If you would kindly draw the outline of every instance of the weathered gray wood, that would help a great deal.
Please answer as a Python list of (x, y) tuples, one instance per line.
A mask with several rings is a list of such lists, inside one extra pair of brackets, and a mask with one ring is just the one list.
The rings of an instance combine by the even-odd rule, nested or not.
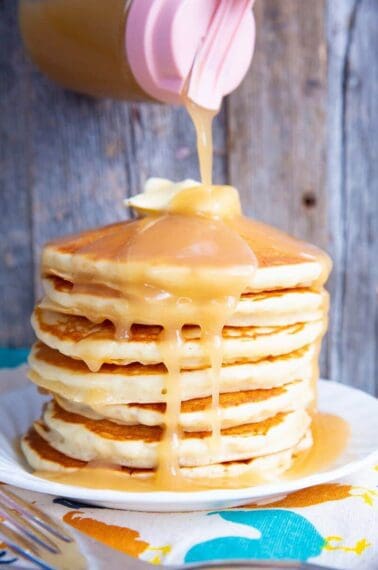
[[(144, 105), (132, 105), (136, 117), (135, 128), (135, 153), (132, 158), (133, 162), (131, 166), (139, 180), (132, 192), (139, 191), (141, 186), (149, 176), (159, 176), (179, 180), (186, 178), (199, 179), (199, 173), (195, 142), (194, 128), (188, 115), (184, 109), (168, 107), (169, 106), (142, 104)], [(220, 183), (225, 182), (227, 177), (225, 114), (224, 110), (214, 121), (214, 180)]]
[(325, 151), (326, 69), (325, 8), (323, 1), (305, 2), (298, 0), (264, 0), (256, 3), (257, 33), (256, 51), (251, 71), (244, 83), (229, 99), (229, 172), (232, 183), (239, 187), (248, 213), (323, 246), (327, 245), (326, 220), (326, 201), (324, 185), (325, 173)]
[[(147, 105), (125, 104), (108, 101), (99, 102), (82, 96), (65, 93), (45, 80), (39, 79), (33, 86), (33, 95), (38, 104), (33, 106), (33, 168), (35, 173), (31, 189), (34, 226), (33, 244), (36, 268), (42, 245), (51, 237), (127, 217), (128, 213), (123, 204), (123, 198), (140, 191), (147, 176), (158, 175), (180, 179), (196, 172), (196, 159), (190, 122), (183, 110)], [(219, 176), (224, 179), (219, 159), (217, 168)], [(218, 139), (222, 140), (222, 130), (218, 128), (219, 134)]]
[[(178, 178), (193, 176), (198, 172), (192, 126), (184, 110), (160, 106), (128, 104), (109, 101), (100, 101), (64, 91), (42, 76), (31, 63), (26, 62), (27, 83), (20, 77), (17, 87), (19, 97), (28, 101), (28, 114), (20, 108), (19, 119), (28, 122), (27, 127), (12, 122), (16, 135), (26, 140), (13, 155), (28, 174), (26, 181), (27, 200), (32, 222), (32, 231), (24, 233), (33, 249), (35, 290), (39, 293), (38, 262), (42, 244), (53, 237), (129, 216), (122, 199), (139, 191), (147, 176), (156, 175)], [(215, 171), (219, 180), (224, 181), (225, 148), (224, 121), (220, 116), (215, 129)], [(14, 51), (23, 52), (16, 29), (15, 4), (7, 0), (5, 9), (12, 17), (3, 33), (12, 39)], [(7, 188), (11, 189), (19, 185), (9, 170)], [(13, 64), (12, 73), (19, 74), (18, 66)], [(14, 52), (6, 55), (10, 66)], [(22, 315), (28, 313), (23, 307)], [(9, 107), (8, 114), (13, 116)]]
[(331, 321), (329, 336), (329, 373), (332, 378), (377, 393), (377, 338), (375, 330), (377, 324), (378, 240), (378, 140), (377, 136), (378, 120), (378, 3), (374, 0), (331, 0), (328, 5), (329, 72), (328, 108), (329, 133), (328, 174), (330, 245), (335, 265), (331, 283), (332, 299)]
[(229, 169), (231, 182), (241, 190), (243, 203), (248, 213), (277, 226), (291, 233), (327, 249), (328, 236), (327, 227), (327, 199), (325, 186), (326, 124), (326, 91), (327, 75), (325, 21), (325, 3), (321, 0), (306, 2), (299, 0), (264, 0), (256, 3), (257, 35), (256, 51), (251, 71), (241, 87), (231, 96), (228, 103)]
[(31, 339), (31, 331), (28, 317), (32, 307), (34, 294), (33, 288), (32, 229), (30, 210), (29, 182), (32, 174), (29, 170), (30, 145), (28, 139), (30, 111), (28, 96), (29, 73), (25, 64), (19, 37), (16, 31), (15, 11), (10, 1), (0, 8), (0, 237), (0, 344), (12, 346), (22, 345)]

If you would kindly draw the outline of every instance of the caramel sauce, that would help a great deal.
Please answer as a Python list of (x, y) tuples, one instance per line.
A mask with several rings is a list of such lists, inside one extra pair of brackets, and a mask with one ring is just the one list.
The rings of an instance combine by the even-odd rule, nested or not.
[(125, 23), (127, 16), (127, 0), (106, 0), (106, 2), (87, 0), (21, 0), (19, 6), (19, 18), (22, 37), (34, 61), (49, 78), (69, 89), (98, 97), (145, 101), (151, 99), (136, 82), (125, 55), (124, 43)]
[(312, 423), (313, 445), (309, 450), (304, 452), (299, 455), (291, 469), (286, 472), (284, 478), (293, 479), (304, 477), (330, 468), (346, 449), (350, 432), (349, 424), (342, 418), (338, 416), (326, 413), (316, 412), (313, 417)]
[(163, 487), (157, 486), (155, 477), (148, 473), (144, 472), (139, 474), (135, 472), (131, 475), (118, 470), (94, 468), (90, 466), (87, 466), (74, 471), (65, 473), (55, 473), (44, 471), (37, 471), (36, 475), (45, 479), (59, 483), (94, 489), (102, 489), (132, 492), (141, 492), (168, 491), (186, 492), (203, 491), (211, 489), (235, 489), (262, 484), (267, 481), (255, 474), (249, 476), (241, 475), (236, 478), (229, 477), (211, 478), (200, 477), (199, 479), (187, 477), (177, 477), (173, 482), (173, 486), (167, 487)]
[(214, 118), (218, 112), (203, 108), (202, 108), (187, 97), (184, 92), (183, 97), (185, 106), (193, 122), (196, 131), (197, 149), (199, 161), (201, 180), (204, 185), (208, 187), (212, 185), (213, 159), (213, 147), (212, 126)]

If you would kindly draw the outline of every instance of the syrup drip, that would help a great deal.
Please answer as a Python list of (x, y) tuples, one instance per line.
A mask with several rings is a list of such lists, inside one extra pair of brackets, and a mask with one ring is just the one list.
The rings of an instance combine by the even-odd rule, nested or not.
[(197, 150), (199, 161), (201, 180), (203, 185), (208, 186), (212, 186), (213, 160), (213, 147), (212, 124), (217, 111), (206, 109), (199, 106), (184, 95), (183, 97), (186, 109), (192, 119), (196, 132), (197, 146)]
[(180, 373), (179, 355), (181, 351), (182, 341), (181, 328), (167, 329), (164, 330), (164, 335), (162, 343), (164, 358), (164, 362), (168, 370), (166, 388), (167, 397), (166, 401), (165, 424), (165, 430), (163, 439), (159, 445), (159, 463), (156, 478), (156, 486), (161, 487), (168, 485), (169, 489), (174, 489), (181, 478), (179, 461), (180, 429), (179, 425), (181, 408)]
[[(226, 321), (223, 316), (222, 322), (218, 322), (213, 333), (205, 329), (202, 332), (205, 339), (210, 358), (211, 376), (212, 382), (211, 399), (212, 403), (211, 410), (211, 414), (212, 436), (210, 442), (210, 460), (215, 463), (220, 450), (221, 442), (221, 421), (219, 401), (220, 397), (220, 377), (223, 358), (222, 343), (222, 331)], [(197, 149), (200, 171), (201, 181), (205, 188), (208, 187), (210, 193), (213, 180), (213, 135), (212, 131), (213, 121), (218, 111), (202, 108), (187, 97), (185, 87), (183, 97), (184, 103), (187, 111), (192, 120), (196, 133)], [(238, 299), (231, 299), (232, 308), (235, 309)]]
[(319, 472), (323, 471), (332, 466), (345, 450), (347, 445), (350, 432), (349, 424), (342, 418), (338, 416), (324, 413), (316, 412), (313, 416), (312, 427), (313, 445), (308, 451), (301, 453), (290, 470), (286, 472), (284, 477), (288, 479), (295, 479), (303, 477)]

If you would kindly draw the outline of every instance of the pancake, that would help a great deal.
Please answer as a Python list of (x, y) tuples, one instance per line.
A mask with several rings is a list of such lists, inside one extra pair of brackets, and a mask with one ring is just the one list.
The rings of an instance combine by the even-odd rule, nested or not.
[[(140, 269), (121, 257), (118, 252), (126, 251), (143, 220), (117, 223), (53, 241), (45, 246), (42, 257), (42, 276), (57, 276), (73, 283), (78, 267), (82, 274), (91, 274), (91, 281), (101, 285), (105, 285), (117, 290), (129, 281), (131, 273)], [(254, 292), (301, 287), (321, 286), (327, 280), (331, 264), (329, 258), (316, 247), (291, 237), (277, 229), (259, 222), (240, 217), (231, 225), (244, 239), (253, 251), (257, 259), (258, 267), (246, 290)], [(170, 265), (164, 266), (164, 280), (174, 283), (184, 282), (186, 273), (191, 270), (182, 265)], [(146, 282), (159, 286), (156, 277), (154, 263), (146, 268)], [(114, 263), (115, 256), (119, 261)]]
[[(29, 357), (29, 378), (40, 387), (76, 402), (103, 405), (136, 403), (162, 403), (166, 401), (165, 391), (167, 371), (164, 365), (142, 365), (137, 363), (126, 365), (105, 364), (96, 372), (91, 372), (83, 362), (68, 357), (40, 343), (35, 343)], [(307, 346), (302, 349), (283, 356), (267, 358), (251, 363), (242, 362), (222, 366), (220, 370), (220, 392), (222, 393), (275, 388), (294, 381), (310, 379), (312, 374), (311, 363), (315, 353), (314, 346)], [(210, 396), (212, 392), (212, 383), (211, 371), (208, 367), (196, 370), (183, 370), (180, 376), (181, 401), (185, 401)]]
[[(302, 288), (256, 293), (247, 293), (242, 295), (232, 318), (228, 321), (227, 326), (283, 326), (303, 322), (321, 320), (328, 304), (328, 295), (324, 290), (318, 291)], [(46, 296), (40, 304), (42, 308), (69, 314), (87, 317), (91, 320), (101, 321), (107, 319), (117, 322), (129, 311), (129, 300), (120, 295), (118, 291), (105, 286), (91, 285), (73, 287), (73, 284), (58, 277), (49, 276), (42, 281)]]
[[(158, 446), (164, 432), (160, 427), (134, 426), (121, 425), (108, 420), (94, 420), (66, 411), (52, 400), (45, 407), (41, 421), (34, 423), (35, 430), (54, 448), (68, 456), (83, 461), (102, 461), (133, 468), (151, 469), (156, 467), (158, 462)], [(211, 432), (191, 432), (183, 433), (179, 443), (178, 458), (180, 466), (190, 467), (222, 462), (248, 459), (281, 451), (295, 446), (304, 436), (311, 423), (310, 417), (303, 409), (285, 414), (281, 413), (262, 422), (233, 427), (222, 430), (216, 457), (211, 454)]]
[[(297, 445), (290, 449), (257, 458), (232, 462), (227, 462), (197, 467), (187, 467), (181, 468), (181, 474), (188, 478), (240, 477), (247, 473), (253, 477), (271, 480), (276, 478), (282, 473), (290, 468), (296, 455), (311, 447), (312, 443), (311, 431), (307, 430), (304, 436)], [(86, 462), (71, 458), (56, 450), (32, 428), (21, 440), (21, 447), (28, 462), (35, 471), (49, 473), (71, 473), (88, 466)], [(134, 469), (123, 467), (121, 472), (127, 477), (141, 479), (150, 478), (155, 471), (146, 469)]]
[[(270, 389), (232, 392), (220, 395), (220, 407), (219, 412), (221, 429), (265, 420), (281, 412), (285, 413), (294, 410), (307, 407), (313, 398), (310, 381), (297, 381), (284, 386)], [(166, 405), (162, 403), (143, 404), (93, 405), (79, 404), (55, 395), (55, 399), (61, 407), (67, 411), (95, 420), (108, 419), (124, 425), (132, 425), (163, 426)], [(181, 405), (180, 426), (185, 431), (211, 430), (212, 422), (211, 397), (184, 401)]]
[[(58, 350), (63, 354), (83, 361), (95, 371), (104, 363), (125, 364), (136, 362), (147, 365), (160, 363), (164, 361), (159, 327), (137, 325), (133, 326), (127, 339), (116, 338), (114, 326), (108, 321), (96, 324), (83, 317), (75, 317), (37, 308), (33, 313), (32, 324), (38, 338), (50, 347)], [(242, 361), (247, 362), (254, 362), (268, 357), (289, 354), (320, 339), (325, 329), (324, 320), (290, 325), (283, 327), (224, 327), (223, 332), (222, 345), (223, 363), (228, 364)], [(184, 341), (181, 345), (181, 352), (177, 355), (181, 369), (193, 369), (209, 365), (209, 354), (207, 344), (200, 339), (200, 329), (196, 327), (184, 327), (183, 332)]]

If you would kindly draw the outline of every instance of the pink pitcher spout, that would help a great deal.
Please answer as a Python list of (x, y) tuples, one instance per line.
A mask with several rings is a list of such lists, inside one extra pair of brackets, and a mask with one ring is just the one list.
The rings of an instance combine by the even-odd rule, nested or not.
[(240, 83), (248, 70), (253, 54), (255, 39), (255, 26), (252, 10), (253, 0), (139, 0), (131, 4), (126, 27), (126, 45), (127, 55), (132, 71), (141, 87), (154, 98), (167, 103), (180, 104), (183, 87), (187, 85), (187, 94), (194, 102), (203, 107), (215, 110), (219, 108), (223, 96), (233, 91)]

